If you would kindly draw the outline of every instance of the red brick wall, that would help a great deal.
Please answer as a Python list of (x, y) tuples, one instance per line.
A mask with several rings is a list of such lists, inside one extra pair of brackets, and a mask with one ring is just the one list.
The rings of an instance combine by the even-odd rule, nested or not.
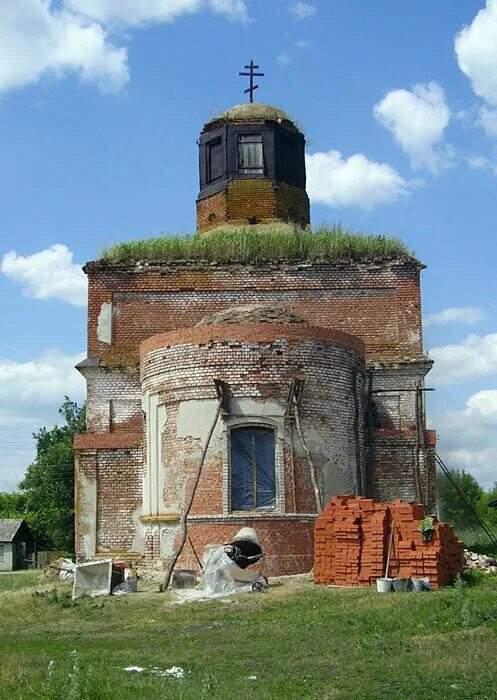
[[(138, 344), (155, 333), (193, 326), (204, 316), (237, 304), (262, 303), (282, 305), (291, 309), (313, 324), (345, 331), (361, 338), (366, 344), (368, 357), (372, 359), (414, 358), (422, 354), (422, 347), (418, 264), (408, 262), (395, 264), (314, 264), (214, 265), (189, 264), (116, 266), (92, 263), (87, 268), (89, 279), (88, 352), (90, 357), (101, 357), (104, 364), (128, 364), (138, 361)], [(112, 344), (99, 341), (97, 337), (98, 316), (104, 302), (113, 304), (115, 315)]]
[[(133, 543), (136, 533), (134, 515), (142, 503), (142, 449), (140, 444), (136, 444), (142, 435), (127, 436), (120, 434), (116, 436), (110, 435), (106, 445), (105, 436), (77, 436), (76, 447), (78, 451), (78, 462), (76, 474), (76, 555), (83, 559), (108, 552), (133, 552)], [(96, 485), (96, 502), (89, 504), (84, 496), (85, 480), (91, 480)], [(95, 545), (95, 551), (87, 551), (85, 537), (88, 533), (88, 522), (93, 530), (93, 538)], [(109, 447), (112, 438), (114, 442), (115, 448)], [(120, 443), (127, 447), (117, 447)]]
[[(270, 576), (310, 572), (313, 565), (313, 537), (314, 519), (285, 518), (262, 521), (258, 519), (246, 519), (236, 522), (223, 523), (191, 522), (188, 529), (189, 534), (198, 555), (202, 555), (205, 545), (215, 543), (223, 544), (231, 539), (241, 527), (251, 527), (255, 529), (259, 537), (264, 557), (261, 564), (264, 573)], [(191, 546), (187, 543), (178, 566), (198, 570), (198, 566)]]
[[(283, 484), (281, 512), (293, 512), (293, 478), (295, 478), (297, 512), (312, 513), (316, 510), (308, 460), (303, 451), (296, 429), (293, 424), (294, 463), (292, 468), (289, 419), (284, 418), (291, 382), (296, 376), (305, 378), (301, 409), (302, 427), (319, 473), (323, 473), (323, 489), (348, 490), (355, 487), (357, 469), (351, 388), (352, 376), (363, 379), (362, 343), (341, 333), (299, 325), (261, 324), (220, 324), (164, 334), (152, 338), (142, 344), (142, 385), (145, 393), (159, 394), (161, 404), (166, 406), (167, 419), (163, 436), (163, 467), (165, 474), (164, 502), (166, 509), (174, 509), (178, 501), (178, 494), (189, 493), (203, 444), (195, 433), (197, 426), (192, 423), (190, 435), (178, 435), (178, 409), (181, 402), (210, 401), (203, 409), (214, 416), (216, 396), (213, 379), (219, 379), (228, 383), (233, 400), (252, 399), (259, 408), (258, 418), (264, 419), (266, 401), (278, 415), (268, 415), (267, 423), (271, 425), (279, 416), (277, 442), (281, 440), (279, 463)], [(226, 515), (230, 507), (226, 504), (228, 473), (228, 429), (222, 419), (219, 437), (216, 433), (209, 450), (193, 504), (192, 515)], [(363, 382), (358, 389), (358, 429), (363, 434)], [(362, 450), (359, 468), (363, 471)], [(332, 416), (342, 416), (341, 420), (333, 420)]]
[(436, 503), (435, 431), (425, 431), (426, 451), (426, 460), (420, 450), (420, 467), (421, 497), (417, 490), (415, 471), (416, 471), (416, 434), (414, 430), (377, 430), (374, 434), (372, 477), (372, 491), (371, 496), (378, 501), (393, 501), (400, 497), (406, 500), (414, 501), (425, 500), (427, 486), (429, 490), (429, 508), (434, 510)]
[(310, 208), (307, 193), (303, 189), (283, 183), (274, 184), (271, 180), (263, 179), (239, 179), (228, 181), (225, 190), (205, 198), (197, 200), (197, 231), (205, 231), (225, 223), (241, 225), (267, 223), (275, 221), (294, 222), (304, 227), (308, 226), (310, 222)]
[[(105, 434), (83, 437), (77, 445), (83, 470), (99, 470), (98, 548), (130, 549), (134, 530), (133, 514), (141, 502), (142, 458), (137, 456), (133, 463), (124, 454), (123, 445), (114, 442), (121, 435), (126, 442), (128, 431), (139, 431), (141, 423), (141, 386), (137, 376), (140, 343), (153, 335), (193, 326), (206, 315), (237, 304), (268, 303), (286, 306), (313, 324), (354, 334), (365, 341), (368, 359), (373, 362), (390, 362), (387, 374), (380, 381), (398, 388), (402, 373), (402, 386), (411, 386), (413, 378), (423, 377), (424, 368), (411, 362), (422, 354), (418, 264), (415, 261), (367, 264), (345, 263), (337, 266), (329, 263), (270, 264), (261, 265), (139, 264), (128, 266), (89, 263), (88, 356), (102, 358), (101, 366), (89, 372), (89, 431), (106, 432), (111, 442), (85, 443), (91, 437), (105, 439)], [(159, 388), (169, 416), (174, 416), (173, 403), (186, 398), (213, 398), (212, 376), (230, 381), (242, 395), (250, 396), (255, 385), (260, 396), (286, 400), (290, 375), (295, 376), (295, 367), (290, 374), (281, 373), (278, 365), (256, 367), (244, 378), (251, 377), (251, 389), (243, 395), (242, 381), (235, 381), (233, 373), (242, 363), (244, 338), (232, 344), (220, 338), (219, 359), (209, 339), (201, 366), (204, 375), (191, 384), (192, 370), (180, 348), (175, 350), (179, 375), (168, 390), (167, 376)], [(413, 497), (414, 434), (409, 429), (375, 434), (372, 492), (382, 500)], [(323, 375), (313, 384), (307, 384), (302, 411), (305, 431), (350, 430), (351, 386), (343, 387), (343, 402), (323, 414), (322, 393), (334, 385), (336, 374)], [(307, 463), (301, 454), (294, 454), (296, 489), (293, 491), (289, 444), (283, 446), (285, 512), (292, 512), (295, 495), (298, 513), (308, 513), (313, 503)], [(221, 468), (225, 468), (226, 449), (213, 453), (192, 512), (197, 516), (221, 514)], [(378, 395), (384, 428), (404, 428), (413, 424), (411, 400)], [(176, 478), (190, 481), (197, 462), (200, 441), (194, 437), (178, 445), (180, 459), (185, 459)], [(114, 318), (111, 344), (97, 339), (98, 317), (103, 303), (113, 303)], [(354, 441), (350, 440), (340, 463), (349, 470)], [(428, 448), (429, 479), (434, 483), (433, 447)], [(154, 545), (154, 534), (146, 530), (146, 551)], [(310, 550), (307, 547), (298, 566), (309, 564)], [(288, 347), (299, 341), (298, 325)], [(82, 552), (83, 532), (78, 533), (78, 552)], [(427, 471), (421, 464), (423, 488), (425, 488)], [(315, 407), (308, 402), (308, 392), (314, 393)], [(173, 342), (181, 342), (182, 335), (178, 331)], [(172, 426), (168, 442), (176, 440)], [(233, 365), (227, 369), (227, 357), (233, 358)], [(406, 359), (402, 372), (398, 361)], [(341, 344), (345, 354), (353, 352)], [(277, 380), (271, 372), (277, 369)], [(362, 451), (362, 423), (361, 423), (361, 451)]]

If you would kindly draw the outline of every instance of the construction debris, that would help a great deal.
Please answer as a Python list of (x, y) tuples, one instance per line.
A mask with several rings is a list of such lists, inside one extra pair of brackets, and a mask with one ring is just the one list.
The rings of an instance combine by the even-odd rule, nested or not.
[(465, 567), (468, 569), (473, 569), (480, 570), (487, 574), (497, 574), (497, 562), (495, 558), (487, 555), (476, 553), (466, 549), (464, 549), (464, 553)]
[(125, 562), (107, 559), (77, 563), (74, 568), (74, 579), (72, 597), (73, 601), (83, 596), (96, 597), (109, 595), (111, 592), (118, 595), (125, 593), (136, 592), (137, 578), (128, 569), (128, 576), (125, 581)]

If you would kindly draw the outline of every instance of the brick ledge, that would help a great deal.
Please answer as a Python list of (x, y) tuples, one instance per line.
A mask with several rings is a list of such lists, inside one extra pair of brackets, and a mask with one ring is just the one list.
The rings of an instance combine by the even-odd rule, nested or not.
[(74, 450), (123, 449), (134, 447), (141, 443), (143, 439), (143, 433), (132, 432), (128, 433), (78, 434), (74, 436)]
[(233, 515), (189, 516), (188, 523), (213, 523), (226, 524), (258, 520), (259, 521), (283, 521), (294, 520), (313, 521), (318, 517), (319, 513), (313, 514), (306, 513), (298, 514), (293, 513), (272, 515), (266, 514), (253, 514), (243, 515), (239, 514)]
[[(373, 431), (373, 437), (405, 437), (415, 439), (417, 431), (409, 429), (378, 429)], [(426, 446), (436, 446), (436, 431), (434, 430), (425, 429), (424, 433)]]

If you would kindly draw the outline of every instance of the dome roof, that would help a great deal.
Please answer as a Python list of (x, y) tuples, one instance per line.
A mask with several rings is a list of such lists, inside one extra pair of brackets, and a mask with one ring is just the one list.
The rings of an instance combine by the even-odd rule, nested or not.
[(280, 122), (284, 122), (288, 125), (296, 126), (287, 113), (282, 110), (272, 106), (260, 103), (243, 103), (234, 106), (224, 111), (223, 113), (207, 122), (206, 126), (219, 122), (243, 122), (250, 121), (271, 120)]
[(197, 326), (231, 323), (274, 323), (283, 324), (287, 323), (296, 324), (305, 323), (304, 319), (285, 307), (255, 304), (234, 306), (216, 313), (210, 315), (200, 320)]

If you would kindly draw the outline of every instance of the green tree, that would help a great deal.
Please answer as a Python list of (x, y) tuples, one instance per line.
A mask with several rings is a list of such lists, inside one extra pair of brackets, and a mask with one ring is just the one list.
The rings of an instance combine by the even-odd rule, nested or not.
[[(440, 472), (437, 475), (438, 505), (442, 519), (452, 524), (458, 529), (473, 528), (478, 527), (473, 513), (463, 500), (454, 486), (444, 474)], [(484, 492), (482, 488), (474, 477), (463, 470), (450, 470), (451, 477), (455, 482), (473, 508), (477, 509), (481, 498)]]
[(25, 494), (18, 492), (0, 492), (0, 518), (26, 518), (26, 498)]
[(65, 425), (55, 426), (49, 430), (44, 426), (34, 435), (37, 445), (37, 452), (35, 460), (28, 468), (20, 486), (26, 501), (26, 509), (29, 514), (28, 521), (40, 544), (50, 549), (72, 552), (74, 548), (74, 465), (73, 438), (76, 433), (85, 432), (85, 408), (66, 397), (58, 412), (65, 418)]
[(497, 482), (495, 482), (492, 488), (487, 491), (484, 491), (478, 503), (478, 509), (480, 516), (491, 528), (493, 530), (497, 530), (497, 507), (488, 508), (488, 503), (497, 500)]

